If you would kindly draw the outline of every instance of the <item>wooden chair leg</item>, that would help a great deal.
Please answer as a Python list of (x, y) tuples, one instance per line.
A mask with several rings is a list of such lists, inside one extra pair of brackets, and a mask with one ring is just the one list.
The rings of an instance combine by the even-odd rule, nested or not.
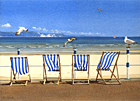
[(88, 85), (89, 83), (89, 78), (88, 80)]
[(45, 85), (46, 79), (44, 79), (43, 85)]
[(99, 74), (105, 84), (106, 84), (106, 83), (101, 74)]
[(29, 73), (28, 78), (29, 76), (29, 82), (31, 82), (31, 75)]
[(10, 87), (11, 86), (14, 84), (12, 83), (16, 81), (16, 76), (15, 78), (14, 76), (10, 83)]
[(28, 81), (26, 81), (25, 86), (27, 86)]
[(59, 85), (59, 80), (61, 80), (61, 76), (59, 72), (58, 81), (56, 84)]
[(57, 85), (59, 85), (59, 81), (58, 79)]
[(55, 84), (59, 85), (59, 76), (58, 78), (58, 82)]
[(72, 83), (74, 86), (74, 80), (73, 78)]
[[(115, 67), (115, 65), (112, 72), (114, 73)], [(111, 73), (111, 78), (112, 80), (112, 76), (113, 76)]]
[(97, 70), (96, 82), (97, 81), (99, 73), (98, 72), (100, 70)]
[(12, 86), (13, 82), (12, 80), (10, 83), (10, 86)]
[(74, 74), (72, 70), (72, 85), (74, 85)]
[(90, 79), (89, 75), (89, 71), (88, 74), (88, 86), (90, 82), (89, 81), (89, 77)]
[(117, 74), (118, 80), (119, 78), (118, 66), (116, 66)]
[(112, 73), (111, 69), (109, 69), (112, 74), (119, 83), (121, 84), (121, 83), (117, 78), (113, 72)]
[(100, 73), (101, 72), (102, 73), (100, 69), (100, 72), (99, 73), (99, 70), (98, 69), (98, 73), (105, 84), (106, 84), (105, 80), (103, 78), (101, 73), (100, 75)]
[(58, 86), (59, 84), (59, 78), (58, 80)]

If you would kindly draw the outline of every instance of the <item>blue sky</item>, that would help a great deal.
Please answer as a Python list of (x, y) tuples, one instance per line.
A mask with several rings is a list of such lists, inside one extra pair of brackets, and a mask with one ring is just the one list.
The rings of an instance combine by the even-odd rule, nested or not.
[[(140, 36), (140, 0), (1, 0), (1, 14), (0, 20), (1, 18), (0, 27), (0, 31), (9, 32), (15, 32), (17, 31), (17, 27), (24, 27), (29, 29), (29, 31), (36, 31), (42, 33), (61, 33), (66, 34), (77, 35), (82, 36), (80, 35), (93, 36)], [(103, 11), (98, 11), (97, 7), (101, 9)]]

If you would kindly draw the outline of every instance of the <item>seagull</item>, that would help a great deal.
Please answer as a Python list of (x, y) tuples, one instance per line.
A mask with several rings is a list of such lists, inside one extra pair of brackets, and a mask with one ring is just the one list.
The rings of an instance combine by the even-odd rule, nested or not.
[(101, 10), (100, 10), (97, 6), (98, 11), (103, 11)]
[(65, 42), (63, 47), (65, 47), (67, 43), (68, 42), (72, 42), (74, 40), (78, 40), (76, 38), (72, 37), (66, 41)]
[(126, 48), (129, 48), (129, 45), (133, 43), (137, 43), (136, 42), (132, 40), (127, 38), (128, 37), (125, 37), (124, 42), (128, 44), (128, 47)]
[(16, 33), (15, 35), (19, 35), (24, 29), (24, 31), (28, 31), (29, 30), (24, 28), (26, 27), (18, 27), (19, 29)]

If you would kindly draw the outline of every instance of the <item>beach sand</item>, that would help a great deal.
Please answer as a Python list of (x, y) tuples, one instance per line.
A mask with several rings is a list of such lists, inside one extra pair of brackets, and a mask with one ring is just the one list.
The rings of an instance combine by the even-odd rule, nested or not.
[(0, 86), (0, 100), (3, 101), (46, 101), (50, 100), (57, 101), (61, 101), (65, 100), (66, 101), (74, 101), (72, 100), (81, 101), (79, 100), (88, 101), (90, 100), (93, 101), (101, 100), (106, 101), (113, 101), (111, 100), (122, 101), (126, 100), (129, 101), (136, 101), (140, 100), (140, 81), (122, 81), (122, 84), (120, 85), (108, 85), (100, 84), (96, 82), (90, 82), (90, 85), (72, 85), (68, 83), (57, 85), (43, 85), (40, 83), (28, 83), (28, 85), (26, 86), (14, 86), (10, 87), (10, 86), (5, 84), (1, 85)]

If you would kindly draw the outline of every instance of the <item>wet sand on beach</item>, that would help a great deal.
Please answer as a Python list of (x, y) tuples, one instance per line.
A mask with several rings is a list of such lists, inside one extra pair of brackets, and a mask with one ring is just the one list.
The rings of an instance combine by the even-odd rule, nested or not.
[(122, 101), (125, 100), (136, 101), (140, 100), (140, 81), (122, 81), (122, 84), (120, 85), (108, 85), (100, 84), (96, 82), (91, 82), (90, 85), (72, 85), (68, 83), (57, 85), (42, 85), (42, 83), (36, 82), (32, 83), (28, 83), (28, 85), (26, 86), (14, 86), (10, 87), (9, 85), (5, 84), (1, 84), (0, 87), (0, 100), (3, 101), (44, 101), (51, 100), (56, 101), (58, 100), (63, 101), (61, 100), (70, 101), (74, 100), (78, 101), (82, 100), (86, 101), (91, 100), (105, 100), (109, 101), (116, 100)]

